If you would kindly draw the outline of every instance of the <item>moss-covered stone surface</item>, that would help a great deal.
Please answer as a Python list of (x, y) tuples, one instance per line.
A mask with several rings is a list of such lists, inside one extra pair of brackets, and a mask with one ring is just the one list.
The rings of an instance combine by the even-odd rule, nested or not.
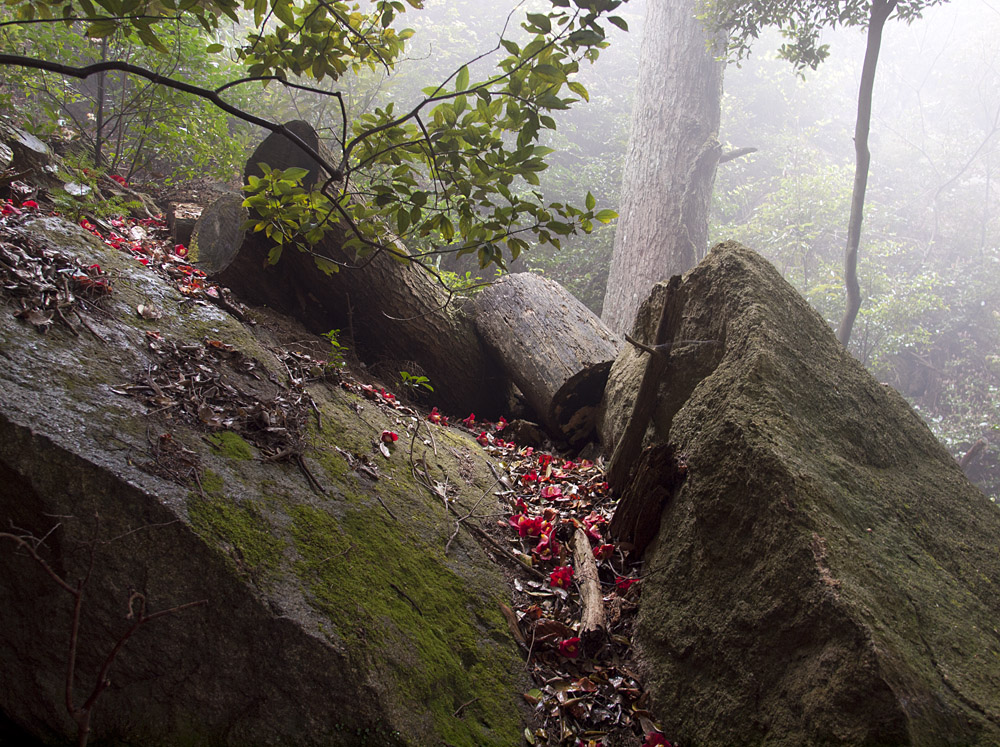
[[(90, 323), (103, 340), (55, 327), (43, 336), (5, 311), (0, 318), (0, 521), (48, 538), (41, 551), (59, 573), (73, 580), (86, 573), (89, 542), (100, 539), (83, 609), (78, 692), (83, 695), (116, 636), (127, 627), (127, 601), (132, 590), (145, 594), (151, 612), (204, 598), (206, 605), (153, 621), (128, 641), (95, 712), (94, 737), (112, 744), (511, 745), (520, 741), (523, 662), (498, 607), (506, 592), (500, 573), (465, 529), (444, 549), (455, 528), (454, 515), (414, 477), (415, 470), (448, 487), (449, 502), (467, 512), (494, 483), (474, 440), (436, 425), (432, 444), (425, 422), (410, 413), (381, 408), (332, 382), (308, 387), (315, 408), (301, 437), (302, 459), (263, 454), (236, 426), (215, 429), (179, 416), (176, 407), (152, 415), (123, 388), (164, 360), (148, 346), (147, 332), (196, 345), (207, 337), (231, 345), (257, 365), (251, 374), (226, 368), (224, 381), (267, 397), (282, 396), (286, 370), (270, 351), (278, 343), (264, 326), (248, 329), (214, 306), (188, 303), (170, 284), (129, 258), (96, 242), (78, 228), (45, 218), (24, 233), (115, 273), (114, 292)], [(45, 740), (63, 740), (74, 732), (61, 701), (70, 600), (31, 560), (0, 546), (0, 710), (31, 733)], [(401, 434), (387, 459), (377, 446), (383, 428)], [(152, 323), (135, 313), (143, 302), (164, 308), (164, 317)], [(488, 514), (491, 497), (479, 509)]]
[[(648, 439), (671, 442), (688, 463), (687, 481), (664, 508), (658, 538), (649, 549), (636, 640), (643, 656), (654, 710), (666, 732), (687, 744), (841, 744), (994, 745), (1000, 741), (1000, 512), (966, 478), (932, 433), (896, 392), (879, 384), (841, 347), (825, 323), (765, 260), (735, 243), (719, 245), (683, 280), (683, 321), (676, 339), (718, 342), (675, 351)], [(613, 372), (605, 428), (614, 435), (639, 372), (623, 355)], [(647, 339), (659, 313), (654, 301), (646, 309), (638, 336)]]

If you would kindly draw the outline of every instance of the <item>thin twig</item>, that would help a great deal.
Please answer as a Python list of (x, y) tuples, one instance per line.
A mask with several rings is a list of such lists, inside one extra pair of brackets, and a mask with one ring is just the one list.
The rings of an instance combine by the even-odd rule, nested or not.
[(293, 457), (300, 470), (306, 478), (312, 488), (325, 496), (326, 490), (318, 481), (308, 468), (301, 453), (296, 453)]
[(392, 519), (398, 521), (398, 519), (393, 513), (389, 507), (387, 506), (378, 493), (373, 491), (373, 493), (376, 498)]
[(458, 534), (461, 524), (472, 516), (475, 511), (486, 497), (500, 481), (499, 475), (496, 480), (483, 493), (466, 515), (458, 518), (455, 522), (455, 529), (445, 546), (443, 555), (447, 556), (451, 544)]
[(465, 708), (478, 700), (478, 696), (458, 706), (460, 707), (453, 713), (453, 717), (458, 717)]

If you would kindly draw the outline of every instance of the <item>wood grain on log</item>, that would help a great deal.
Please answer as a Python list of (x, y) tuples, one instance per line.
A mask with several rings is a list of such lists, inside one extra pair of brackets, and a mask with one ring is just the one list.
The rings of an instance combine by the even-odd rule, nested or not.
[(479, 294), (476, 303), (476, 327), (488, 347), (493, 351), (543, 423), (555, 435), (575, 445), (585, 443), (593, 434), (595, 409), (601, 398), (611, 365), (621, 346), (621, 341), (588, 309), (557, 283), (530, 272), (507, 275)]
[(667, 502), (673, 497), (684, 481), (687, 469), (685, 464), (677, 458), (673, 447), (668, 444), (657, 444), (644, 450), (638, 460), (631, 478), (623, 490), (617, 507), (608, 528), (608, 534), (621, 544), (631, 545), (632, 558), (641, 557), (645, 549), (658, 533), (662, 511)]
[(597, 566), (587, 535), (581, 528), (577, 527), (571, 541), (576, 577), (579, 583), (582, 611), (579, 635), (584, 652), (588, 655), (592, 655), (605, 643), (606, 633), (606, 622), (603, 603), (603, 595), (601, 589)]

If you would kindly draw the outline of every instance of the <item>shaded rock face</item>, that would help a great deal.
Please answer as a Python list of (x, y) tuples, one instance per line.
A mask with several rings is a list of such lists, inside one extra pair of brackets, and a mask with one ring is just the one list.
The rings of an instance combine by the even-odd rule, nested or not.
[[(172, 406), (151, 415), (141, 400), (123, 393), (168, 367), (173, 342), (195, 352), (210, 340), (232, 346), (232, 352), (203, 354), (198, 370), (266, 403), (296, 398), (284, 366), (269, 351), (280, 346), (260, 325), (252, 333), (215, 307), (187, 302), (174, 287), (127, 256), (95, 241), (76, 226), (44, 217), (24, 229), (23, 239), (101, 267), (115, 278), (102, 312), (83, 309), (93, 333), (54, 325), (44, 334), (13, 316), (3, 297), (0, 312), (0, 531), (44, 537), (38, 552), (71, 585), (87, 575), (91, 547), (95, 554), (82, 605), (75, 703), (86, 700), (101, 663), (130, 623), (126, 616), (131, 592), (143, 593), (151, 613), (202, 599), (208, 604), (149, 622), (126, 642), (94, 711), (92, 742), (122, 740), (132, 744), (335, 745), (515, 744), (519, 738), (522, 662), (497, 603), (504, 581), (474, 540), (460, 532), (446, 557), (442, 549), (454, 530), (454, 518), (414, 480), (404, 448), (384, 458), (375, 446), (382, 429), (402, 430), (406, 422), (336, 385), (310, 384), (311, 405), (300, 423), (304, 464), (326, 492), (314, 491), (296, 462), (270, 460), (264, 448), (223, 427), (205, 427)], [(0, 711), (20, 728), (43, 740), (62, 743), (74, 733), (63, 700), (72, 600), (27, 554), (0, 538)], [(466, 513), (494, 483), (477, 447), (466, 437), (442, 427), (436, 436), (440, 456), (426, 456), (429, 472), (459, 489), (454, 498)], [(138, 304), (155, 305), (165, 312), (156, 322), (136, 315)], [(305, 330), (289, 327), (290, 339), (303, 340)], [(217, 405), (221, 384), (204, 401)]]
[[(840, 346), (826, 324), (764, 259), (736, 243), (718, 245), (682, 282), (683, 323), (676, 339), (720, 341), (718, 345), (675, 349), (648, 440), (668, 443), (687, 463), (686, 481), (664, 505), (657, 535), (644, 555), (647, 563), (636, 635), (656, 713), (665, 732), (688, 744), (1000, 744), (1000, 557), (1000, 513), (967, 479), (917, 415), (896, 392), (879, 384)], [(603, 427), (607, 438), (616, 438), (643, 362), (626, 350), (612, 369)], [(635, 329), (639, 339), (648, 339), (659, 313), (657, 289)]]

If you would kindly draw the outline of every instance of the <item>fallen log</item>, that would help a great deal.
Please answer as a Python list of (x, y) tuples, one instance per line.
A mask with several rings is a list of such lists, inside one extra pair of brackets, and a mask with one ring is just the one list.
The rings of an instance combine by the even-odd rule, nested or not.
[(518, 386), (542, 422), (554, 436), (568, 440), (572, 446), (585, 443), (594, 433), (596, 408), (602, 396), (610, 368), (622, 344), (616, 335), (594, 314), (557, 283), (532, 273), (520, 273), (505, 276), (477, 296), (476, 309), (476, 326), (487, 347), (497, 356), (511, 380)]
[(596, 561), (587, 534), (577, 526), (571, 541), (571, 548), (574, 558), (575, 573), (579, 584), (582, 610), (579, 634), (583, 651), (589, 656), (594, 654), (604, 644), (606, 636), (606, 621), (604, 612), (603, 599)]
[[(308, 329), (320, 335), (336, 328), (362, 361), (379, 365), (394, 377), (399, 370), (428, 377), (434, 388), (435, 402), (443, 411), (463, 415), (473, 412), (490, 420), (502, 414), (508, 383), (492, 362), (477, 335), (473, 321), (462, 309), (463, 299), (450, 299), (446, 289), (414, 262), (395, 260), (384, 251), (364, 261), (342, 248), (348, 235), (344, 226), (334, 224), (323, 240), (308, 252), (286, 244), (276, 264), (267, 263), (273, 243), (261, 233), (245, 233), (242, 228), (246, 212), (238, 192), (223, 197), (204, 211), (194, 231), (198, 265), (214, 280), (230, 288), (248, 304), (265, 305), (297, 318)], [(249, 160), (247, 170), (268, 158), (274, 168), (314, 168), (315, 162), (302, 151), (297, 162), (291, 149), (265, 151), (263, 144)], [(320, 269), (316, 259), (345, 268), (330, 275)], [(405, 256), (405, 247), (395, 246)]]

